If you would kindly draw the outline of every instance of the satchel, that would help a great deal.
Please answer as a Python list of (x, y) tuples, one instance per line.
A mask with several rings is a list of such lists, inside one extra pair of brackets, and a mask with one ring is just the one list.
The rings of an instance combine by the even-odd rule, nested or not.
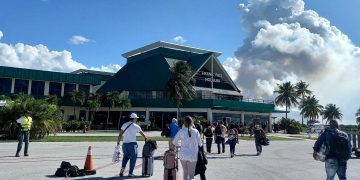
[(113, 163), (118, 162), (119, 162), (122, 155), (122, 151), (120, 145), (119, 145), (115, 146), (115, 147), (112, 160)]
[(326, 143), (323, 143), (320, 149), (317, 153), (316, 156), (316, 160), (318, 160), (322, 162), (324, 162), (326, 160), (326, 156), (328, 153), (328, 149), (326, 145), (324, 144)]

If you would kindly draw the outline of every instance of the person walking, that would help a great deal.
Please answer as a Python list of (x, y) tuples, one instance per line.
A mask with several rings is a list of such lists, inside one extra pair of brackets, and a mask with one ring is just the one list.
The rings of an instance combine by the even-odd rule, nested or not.
[(179, 142), (181, 142), (179, 153), (179, 158), (183, 168), (183, 179), (186, 180), (192, 180), (194, 179), (196, 164), (197, 164), (199, 147), (202, 147), (202, 143), (200, 135), (198, 131), (194, 128), (194, 124), (192, 119), (190, 116), (186, 116), (184, 124), (184, 128), (180, 129), (178, 133), (176, 135), (173, 141), (174, 146), (175, 145), (179, 145)]
[(124, 175), (124, 171), (127, 163), (130, 159), (130, 167), (128, 176), (130, 177), (134, 177), (133, 170), (134, 170), (137, 158), (137, 150), (138, 146), (136, 141), (136, 137), (137, 133), (140, 133), (144, 138), (146, 142), (147, 138), (143, 132), (140, 126), (136, 124), (138, 118), (139, 118), (136, 113), (131, 113), (130, 117), (130, 121), (123, 124), (120, 130), (117, 142), (117, 144), (119, 147), (122, 136), (124, 136), (123, 141), (122, 149), (123, 151), (123, 157), (122, 164), (119, 176), (121, 177)]
[(29, 111), (25, 111), (23, 116), (16, 120), (17, 123), (21, 125), (21, 131), (18, 140), (19, 141), (18, 144), (16, 153), (15, 157), (20, 157), (20, 150), (21, 152), (23, 142), (25, 142), (24, 155), (25, 156), (29, 156), (28, 151), (29, 144), (30, 132), (32, 124), (32, 119), (31, 115)]
[(223, 124), (221, 120), (216, 127), (214, 131), (214, 132), (216, 136), (215, 142), (216, 142), (218, 150), (218, 154), (220, 154), (220, 143), (222, 146), (222, 153), (225, 153), (225, 135), (227, 131), (226, 127)]
[(323, 144), (326, 148), (326, 149), (325, 160), (325, 169), (327, 177), (327, 180), (333, 180), (336, 174), (340, 180), (347, 180), (346, 173), (347, 165), (347, 161), (351, 156), (352, 151), (352, 146), (349, 139), (348, 135), (344, 132), (339, 130), (339, 126), (337, 120), (330, 120), (329, 125), (331, 126), (323, 132), (319, 137), (315, 143), (313, 149), (313, 158), (317, 161), (317, 154), (320, 150)]
[(262, 140), (263, 140), (267, 137), (266, 136), (264, 131), (259, 124), (256, 124), (254, 128), (255, 145), (256, 146), (257, 154), (255, 155), (261, 155), (262, 151), (261, 139)]
[(175, 147), (172, 142), (173, 142), (174, 137), (175, 137), (179, 130), (178, 121), (175, 117), (174, 119), (173, 117), (172, 122), (169, 127), (170, 129), (169, 144), (169, 149), (174, 149)]
[(200, 137), (202, 137), (203, 131), (203, 127), (198, 120), (195, 122), (195, 127), (198, 131), (200, 133)]
[(230, 129), (229, 132), (228, 139), (228, 143), (230, 147), (230, 157), (233, 158), (235, 154), (235, 147), (237, 143), (237, 137), (238, 139), (237, 135), (238, 137), (236, 130), (235, 132), (235, 127), (234, 129)]
[(210, 125), (205, 129), (204, 134), (206, 141), (206, 151), (209, 153), (211, 153), (211, 149), (213, 138), (214, 133), (213, 132), (211, 125)]

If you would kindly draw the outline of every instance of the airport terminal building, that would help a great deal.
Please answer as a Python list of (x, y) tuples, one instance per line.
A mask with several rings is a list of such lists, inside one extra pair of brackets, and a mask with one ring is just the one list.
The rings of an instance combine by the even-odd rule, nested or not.
[[(234, 122), (239, 124), (248, 125), (255, 119), (259, 120), (264, 124), (271, 124), (271, 113), (275, 112), (275, 106), (273, 101), (249, 99), (244, 98), (221, 64), (218, 59), (221, 53), (159, 41), (123, 54), (127, 61), (126, 63), (116, 74), (89, 70), (79, 70), (69, 73), (65, 73), (35, 70), (0, 66), (0, 94), (6, 94), (27, 93), (39, 98), (49, 95), (56, 95), (59, 97), (65, 97), (67, 93), (74, 91), (79, 91), (87, 93), (96, 92), (105, 93), (113, 91), (119, 91), (121, 95), (129, 98), (133, 107), (127, 109), (111, 108), (109, 126), (115, 128), (119, 118), (123, 119), (131, 112), (135, 112), (149, 124), (150, 128), (160, 128), (167, 122), (177, 115), (177, 108), (175, 104), (166, 97), (166, 84), (169, 78), (170, 73), (170, 69), (177, 61), (184, 61), (188, 63), (192, 69), (193, 73), (192, 77), (196, 80), (193, 87), (196, 91), (196, 97), (192, 100), (184, 103), (180, 108), (181, 116), (190, 115), (202, 116), (211, 122), (222, 120), (228, 122)], [(102, 125), (106, 123), (107, 107), (102, 107), (96, 112), (95, 116), (94, 125)], [(76, 119), (88, 119), (86, 109), (79, 106), (76, 110)], [(64, 114), (64, 118), (67, 119), (73, 114), (73, 106), (60, 106)]]

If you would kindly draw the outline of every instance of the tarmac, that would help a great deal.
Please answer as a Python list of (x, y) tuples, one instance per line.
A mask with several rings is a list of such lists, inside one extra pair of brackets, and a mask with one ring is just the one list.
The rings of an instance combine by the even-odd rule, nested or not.
[[(207, 154), (208, 160), (206, 175), (208, 180), (232, 180), (236, 179), (253, 180), (317, 180), (326, 178), (324, 163), (312, 159), (312, 147), (315, 141), (309, 140), (290, 140), (288, 141), (273, 141), (269, 146), (263, 147), (263, 153), (259, 156), (255, 156), (255, 146), (253, 141), (241, 141), (236, 147), (235, 158), (230, 158), (228, 145), (225, 154), (217, 154), (215, 153)], [(76, 165), (80, 168), (83, 168), (87, 152), (88, 146), (92, 145), (93, 162), (97, 171), (96, 175), (73, 178), (74, 179), (129, 179), (126, 177), (120, 178), (118, 175), (120, 168), (120, 163), (111, 163), (112, 156), (116, 142), (34, 142), (30, 143), (29, 157), (22, 157), (18, 158), (14, 157), (17, 143), (13, 142), (11, 143), (0, 143), (0, 179), (59, 179), (53, 176), (56, 170), (60, 165), (62, 161), (68, 161), (72, 164)], [(158, 142), (158, 148), (155, 152), (154, 171), (154, 175), (150, 177), (141, 178), (141, 167), (142, 159), (138, 156), (137, 165), (134, 172), (137, 177), (130, 179), (150, 179), (157, 180), (163, 179), (163, 160), (162, 155), (167, 150), (168, 142)], [(347, 171), (348, 179), (359, 179), (360, 175), (360, 159), (350, 159), (348, 162), (348, 167)], [(144, 142), (139, 142), (139, 155), (141, 155), (142, 147)], [(179, 174), (181, 180), (182, 178), (182, 168), (179, 164)], [(214, 143), (212, 147), (213, 152), (218, 151)], [(201, 179), (197, 175), (194, 179)]]

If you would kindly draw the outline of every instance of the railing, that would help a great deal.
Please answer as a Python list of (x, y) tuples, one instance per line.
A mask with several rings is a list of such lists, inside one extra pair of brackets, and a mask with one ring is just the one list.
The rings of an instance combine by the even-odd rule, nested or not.
[(247, 98), (240, 101), (247, 102), (261, 103), (270, 104), (274, 104), (274, 101), (270, 100), (258, 99), (255, 99)]
[(349, 135), (349, 138), (352, 143), (352, 147), (355, 148), (360, 148), (360, 134), (351, 133), (347, 134)]

